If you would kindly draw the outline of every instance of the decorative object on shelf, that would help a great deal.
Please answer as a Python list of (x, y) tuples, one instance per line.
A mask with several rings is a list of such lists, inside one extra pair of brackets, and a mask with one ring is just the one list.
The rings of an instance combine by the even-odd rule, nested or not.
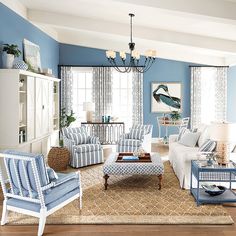
[[(139, 52), (135, 50), (135, 44), (133, 41), (133, 34), (132, 29), (133, 31), (132, 19), (135, 15), (132, 13), (129, 14), (130, 18), (130, 31), (131, 29), (130, 35), (130, 39), (129, 48), (130, 52), (129, 59), (126, 60), (126, 55), (125, 51), (121, 51), (120, 54), (120, 58), (117, 63), (115, 59), (116, 57), (116, 52), (111, 50), (107, 51), (106, 52), (106, 56), (108, 60), (114, 68), (118, 71), (122, 73), (127, 73), (131, 71), (133, 67), (135, 69), (134, 70), (142, 73), (146, 72), (152, 65), (155, 62), (156, 52), (155, 50), (150, 50), (146, 51), (145, 55), (145, 59), (143, 65), (140, 61), (140, 54)], [(120, 60), (121, 58), (122, 64), (122, 68), (118, 65)]]
[(20, 79), (19, 82), (19, 88), (22, 88), (24, 84), (24, 79)]
[(106, 115), (102, 116), (102, 122), (105, 123), (109, 123), (111, 120), (111, 116), (109, 115)]
[(86, 111), (86, 118), (87, 122), (92, 122), (93, 118), (93, 113), (95, 110), (95, 104), (91, 102), (84, 102), (83, 105), (83, 111)]
[(231, 144), (235, 142), (236, 142), (236, 123), (228, 123), (224, 122), (222, 123), (215, 123), (211, 125), (210, 130), (210, 135), (212, 140), (217, 141), (217, 145), (216, 150), (218, 157), (217, 161), (218, 161), (219, 164), (225, 164), (229, 163), (231, 148)]
[(5, 68), (9, 69), (13, 68), (14, 58), (15, 60), (15, 58), (20, 56), (21, 52), (18, 48), (18, 46), (14, 44), (3, 44), (3, 49), (2, 58), (3, 68)]
[(212, 153), (208, 153), (206, 154), (207, 164), (208, 166), (212, 166), (215, 162), (216, 161), (216, 157), (217, 155), (215, 153), (211, 152)]
[(172, 111), (170, 114), (171, 121), (172, 120), (177, 121), (181, 119), (181, 114), (177, 111)]
[(180, 82), (152, 82), (151, 89), (151, 112), (165, 113), (168, 112), (172, 113), (174, 111), (179, 112), (177, 113), (181, 112), (182, 107), (181, 106), (182, 99), (181, 88), (182, 87)]
[(37, 45), (25, 39), (23, 40), (24, 52), (24, 60), (28, 65), (30, 70), (33, 70), (33, 72), (41, 72), (41, 68), (40, 51), (40, 47)]
[(17, 60), (19, 61), (14, 62), (13, 67), (14, 69), (27, 70), (28, 69), (28, 65), (23, 61), (21, 60)]
[(68, 149), (67, 148), (57, 147), (52, 147), (48, 154), (48, 164), (50, 167), (56, 171), (63, 171), (67, 169), (67, 167), (69, 164), (70, 153)]
[(206, 193), (207, 193), (211, 196), (215, 196), (223, 194), (226, 190), (227, 188), (223, 186), (209, 185), (205, 185), (207, 184), (203, 185), (202, 186)]

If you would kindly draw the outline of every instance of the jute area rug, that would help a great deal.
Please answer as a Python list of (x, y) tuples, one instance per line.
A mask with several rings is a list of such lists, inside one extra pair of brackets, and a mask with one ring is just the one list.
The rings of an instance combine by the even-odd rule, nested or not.
[[(178, 181), (168, 161), (164, 163), (165, 165), (165, 172), (163, 180), (163, 187), (161, 191), (158, 190), (158, 181), (157, 176), (130, 176), (122, 177), (111, 176), (109, 179), (108, 191), (104, 191), (103, 180), (102, 165), (98, 165), (91, 167), (82, 168), (83, 200), (83, 208), (81, 212), (79, 209), (79, 201), (76, 200), (47, 218), (47, 224), (232, 224), (233, 220), (224, 208), (219, 205), (202, 205), (197, 207), (193, 197), (189, 193), (189, 191), (180, 189)], [(30, 224), (38, 224), (38, 219), (17, 213), (9, 212), (9, 224), (13, 225)]]

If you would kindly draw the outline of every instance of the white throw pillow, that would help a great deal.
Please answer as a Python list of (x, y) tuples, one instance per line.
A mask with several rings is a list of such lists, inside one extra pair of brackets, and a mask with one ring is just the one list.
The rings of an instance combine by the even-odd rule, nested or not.
[(191, 147), (195, 147), (199, 138), (200, 134), (200, 132), (185, 132), (183, 136), (181, 138), (179, 142), (181, 144), (185, 146)]
[(202, 131), (201, 133), (200, 131), (200, 136), (198, 140), (198, 146), (201, 147), (209, 138), (210, 140), (209, 127), (205, 127)]

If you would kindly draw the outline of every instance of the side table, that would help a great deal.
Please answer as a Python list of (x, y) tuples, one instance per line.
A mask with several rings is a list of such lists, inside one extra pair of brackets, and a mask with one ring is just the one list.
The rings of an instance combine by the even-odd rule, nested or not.
[[(232, 189), (232, 182), (236, 182), (236, 169), (235, 165), (231, 162), (227, 165), (222, 165), (214, 164), (211, 166), (207, 166), (205, 160), (191, 160), (191, 182), (190, 191), (196, 200), (198, 206), (204, 203), (213, 204), (222, 203), (231, 203), (236, 202), (236, 193)], [(216, 196), (211, 196), (207, 194), (200, 184), (205, 182), (215, 182), (228, 183), (229, 187), (227, 189), (223, 194)], [(197, 179), (196, 180), (196, 186), (193, 186), (193, 178)]]

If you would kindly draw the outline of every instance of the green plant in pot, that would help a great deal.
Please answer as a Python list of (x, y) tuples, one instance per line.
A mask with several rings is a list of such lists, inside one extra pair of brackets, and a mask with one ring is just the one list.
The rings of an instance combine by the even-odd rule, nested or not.
[[(60, 129), (64, 128), (65, 127), (69, 127), (72, 122), (76, 121), (76, 119), (74, 115), (75, 114), (71, 109), (70, 114), (67, 114), (66, 109), (64, 108), (61, 109), (60, 120)], [(60, 146), (63, 146), (63, 141), (64, 140), (60, 139)]]
[(177, 111), (173, 111), (170, 113), (170, 117), (172, 121), (173, 119), (175, 121), (181, 119), (181, 116), (179, 112)]
[(21, 51), (19, 50), (17, 45), (13, 44), (9, 45), (11, 44), (3, 44), (3, 51), (2, 56), (3, 68), (11, 69), (13, 66), (14, 60), (15, 58), (20, 56), (21, 55)]

